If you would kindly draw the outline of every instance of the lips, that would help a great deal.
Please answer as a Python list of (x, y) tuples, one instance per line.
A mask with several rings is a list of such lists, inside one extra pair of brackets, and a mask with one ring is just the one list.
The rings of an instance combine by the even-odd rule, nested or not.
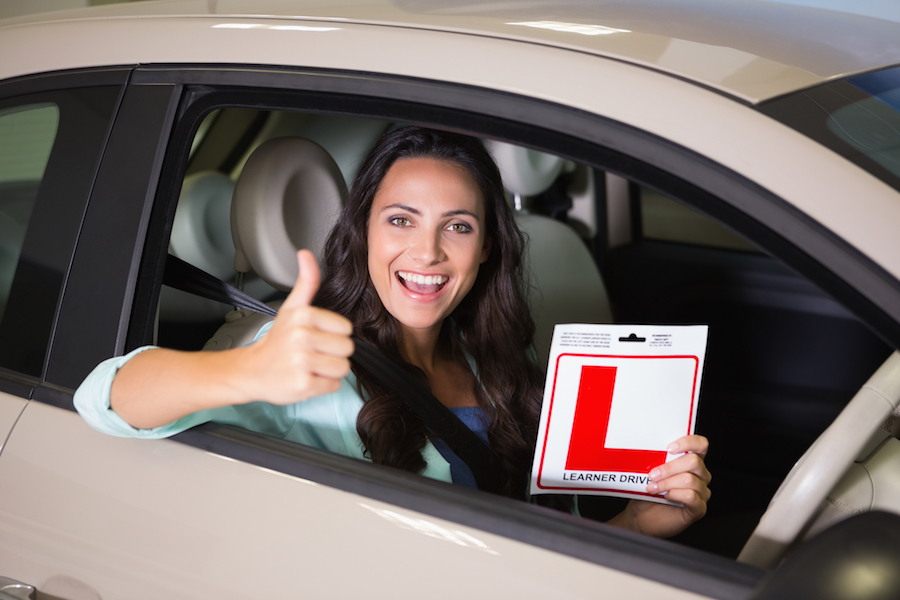
[(435, 294), (442, 290), (450, 278), (443, 275), (424, 275), (403, 271), (398, 271), (397, 274), (398, 279), (405, 288), (415, 293), (424, 295)]

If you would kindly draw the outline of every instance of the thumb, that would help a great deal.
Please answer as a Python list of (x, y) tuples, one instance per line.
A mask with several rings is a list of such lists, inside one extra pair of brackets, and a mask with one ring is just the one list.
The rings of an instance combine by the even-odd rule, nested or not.
[(312, 252), (306, 249), (298, 250), (297, 256), (299, 271), (296, 282), (292, 290), (284, 302), (281, 308), (294, 308), (311, 305), (313, 299), (319, 287), (320, 279), (320, 271), (316, 260)]

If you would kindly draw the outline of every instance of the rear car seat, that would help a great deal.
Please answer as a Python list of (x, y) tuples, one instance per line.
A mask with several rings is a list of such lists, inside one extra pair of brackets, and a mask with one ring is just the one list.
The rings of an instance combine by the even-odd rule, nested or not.
[(560, 158), (506, 143), (488, 140), (486, 145), (498, 164), (504, 184), (516, 206), (516, 220), (528, 239), (526, 258), (532, 286), (529, 303), (536, 326), (534, 345), (539, 366), (543, 367), (547, 365), (554, 324), (560, 323), (609, 323), (613, 321), (608, 294), (596, 264), (585, 243), (571, 227), (560, 221), (541, 215), (528, 213), (526, 197), (538, 195), (549, 188), (566, 167), (566, 161)]
[[(239, 273), (254, 272), (268, 285), (278, 290), (290, 291), (298, 275), (296, 252), (298, 248), (309, 248), (319, 257), (328, 234), (341, 210), (346, 194), (346, 185), (337, 164), (321, 146), (307, 139), (294, 137), (283, 137), (269, 140), (258, 147), (249, 158), (236, 185), (231, 210), (231, 227), (234, 246), (234, 269)], [(261, 326), (272, 318), (245, 310), (236, 310), (225, 315), (226, 322), (204, 346), (204, 350), (221, 350), (241, 346), (251, 342)]]

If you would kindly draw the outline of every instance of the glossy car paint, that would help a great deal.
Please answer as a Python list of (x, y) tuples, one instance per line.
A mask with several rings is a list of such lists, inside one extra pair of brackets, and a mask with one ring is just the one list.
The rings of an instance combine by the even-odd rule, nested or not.
[[(193, 2), (141, 3), (0, 22), (0, 56), (17, 56), (0, 63), (0, 80), (65, 69), (140, 64), (250, 64), (391, 74), (471, 85), (561, 104), (640, 128), (714, 160), (764, 187), (837, 234), (894, 276), (900, 277), (900, 259), (895, 240), (900, 208), (895, 191), (792, 130), (748, 108), (749, 104), (843, 75), (889, 64), (900, 55), (900, 24), (884, 20), (882, 35), (871, 35), (871, 22), (863, 23), (852, 52), (845, 49), (859, 17), (846, 18), (841, 31), (830, 16), (793, 7), (794, 18), (777, 21), (787, 31), (805, 18), (807, 37), (786, 48), (759, 43), (768, 3), (687, 3), (693, 17), (677, 24), (657, 2), (630, 3), (599, 24), (617, 31), (595, 35), (514, 23), (542, 21), (541, 14), (497, 5), (441, 8), (430, 2), (354, 5), (282, 2)], [(359, 585), (355, 596), (389, 588), (393, 597), (457, 597), (474, 589), (498, 596), (693, 598), (694, 594), (503, 537), (168, 441), (152, 442), (107, 438), (89, 429), (75, 413), (32, 401), (2, 451), (0, 481), (41, 484), (0, 496), (0, 574), (30, 582), (46, 593), (78, 582), (105, 598), (282, 596), (292, 588), (300, 595), (333, 597), (336, 586)], [(561, 18), (579, 25), (596, 26), (589, 3), (553, 3)], [(4, 394), (0, 396), (0, 436), (11, 427), (26, 401)], [(387, 550), (398, 553), (397, 572), (386, 577), (382, 565), (368, 559)], [(790, 237), (773, 213), (768, 226)], [(467, 573), (466, 577), (435, 578), (436, 573)]]
[(2, 453), (3, 447), (9, 434), (26, 405), (28, 401), (13, 395), (0, 392), (0, 453)]
[[(173, 0), (143, 4), (139, 7), (116, 5), (94, 11), (95, 18), (141, 15), (167, 16), (276, 17), (284, 32), (309, 26), (291, 23), (298, 17), (339, 24), (358, 23), (463, 33), (560, 47), (618, 59), (673, 74), (751, 100), (761, 100), (845, 74), (895, 64), (900, 53), (900, 42), (897, 37), (900, 10), (888, 4), (848, 7), (811, 3), (690, 0), (674, 4), (660, 0), (639, 0), (627, 3), (578, 0), (521, 3), (503, 2), (475, 2), (447, 4), (439, 0), (403, 0), (356, 3), (341, 2), (269, 0), (252, 3), (236, 0), (214, 2)], [(82, 10), (27, 17), (10, 22), (49, 21), (70, 18), (88, 18)]]
[[(745, 104), (706, 88), (678, 80), (657, 70), (635, 68), (618, 60), (598, 60), (595, 54), (552, 46), (536, 36), (537, 43), (499, 39), (497, 32), (475, 35), (426, 30), (417, 24), (358, 25), (352, 17), (335, 17), (330, 25), (316, 19), (205, 16), (206, 3), (160, 2), (147, 5), (162, 13), (204, 9), (193, 18), (102, 16), (138, 10), (134, 7), (116, 6), (98, 12), (100, 18), (83, 17), (73, 22), (44, 17), (46, 24), (18, 25), (19, 19), (7, 20), (0, 37), (0, 51), (21, 53), (23, 60), (0, 65), (0, 78), (44, 71), (108, 65), (114, 48), (117, 64), (261, 64), (385, 73), (478, 86), (559, 103), (639, 127), (706, 156), (760, 184), (840, 236), (895, 276), (900, 276), (900, 255), (893, 250), (894, 223), (900, 222), (900, 206), (892, 189), (796, 132), (746, 108)], [(779, 93), (804, 87), (837, 75), (829, 72), (817, 79), (792, 80), (792, 87), (780, 86)], [(69, 50), (62, 56), (39, 42), (47, 35)], [(866, 54), (852, 65), (864, 71), (862, 58), (881, 59)], [(886, 27), (895, 26), (900, 40), (900, 23), (886, 22)], [(525, 28), (539, 35), (548, 35), (544, 29)], [(528, 65), (521, 69), (509, 69), (509, 64)], [(805, 156), (802, 162), (784, 159)], [(767, 81), (766, 73), (753, 75)], [(741, 97), (737, 87), (728, 91)], [(868, 69), (882, 65), (869, 62)], [(777, 221), (769, 225), (778, 231)]]
[[(105, 598), (233, 598), (297, 596), (331, 598), (383, 592), (397, 598), (419, 597), (426, 588), (430, 597), (448, 599), (471, 594), (490, 596), (595, 598), (600, 587), (608, 597), (690, 599), (700, 596), (482, 531), (172, 442), (114, 439), (91, 430), (76, 413), (33, 402), (25, 412), (0, 460), (0, 482), (37, 482), (24, 493), (4, 493), (0, 503), (0, 561), (6, 574), (50, 594), (60, 576), (73, 577)], [(394, 568), (385, 573), (385, 562), (372, 558), (390, 553)], [(449, 576), (436, 583), (436, 573), (464, 573), (465, 577)]]

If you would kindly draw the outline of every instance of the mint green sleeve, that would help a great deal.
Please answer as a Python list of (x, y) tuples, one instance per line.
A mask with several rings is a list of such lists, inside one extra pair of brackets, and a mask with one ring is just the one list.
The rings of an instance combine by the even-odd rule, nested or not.
[[(358, 393), (356, 377), (352, 372), (342, 380), (341, 388), (337, 392), (316, 397), (290, 406), (292, 424), (285, 439), (359, 459), (369, 460), (356, 428), (357, 418), (364, 402)], [(433, 479), (452, 482), (450, 465), (429, 441), (421, 451), (427, 467), (420, 474)]]
[(168, 437), (201, 423), (211, 420), (210, 411), (203, 411), (189, 415), (172, 423), (154, 429), (138, 429), (133, 427), (110, 408), (110, 393), (113, 380), (119, 369), (140, 352), (153, 348), (153, 346), (145, 346), (137, 349), (125, 355), (108, 359), (99, 364), (86, 378), (75, 392), (74, 400), (75, 408), (89, 425), (100, 432), (119, 437), (130, 437), (154, 439)]
[[(364, 404), (356, 389), (356, 378), (352, 372), (342, 380), (341, 387), (337, 392), (312, 398), (306, 401), (284, 406), (258, 402), (241, 405), (220, 407), (191, 414), (166, 425), (150, 429), (138, 429), (125, 422), (110, 406), (110, 392), (113, 380), (118, 370), (138, 353), (154, 347), (146, 346), (120, 357), (113, 357), (101, 363), (89, 375), (76, 391), (74, 400), (76, 409), (90, 426), (103, 433), (120, 437), (151, 439), (166, 438), (203, 423), (212, 421), (235, 426), (358, 459), (368, 460), (356, 428), (357, 415)], [(422, 451), (427, 467), (421, 474), (434, 479), (451, 482), (450, 465), (428, 441)], [(256, 339), (268, 332), (268, 325), (261, 329)]]

